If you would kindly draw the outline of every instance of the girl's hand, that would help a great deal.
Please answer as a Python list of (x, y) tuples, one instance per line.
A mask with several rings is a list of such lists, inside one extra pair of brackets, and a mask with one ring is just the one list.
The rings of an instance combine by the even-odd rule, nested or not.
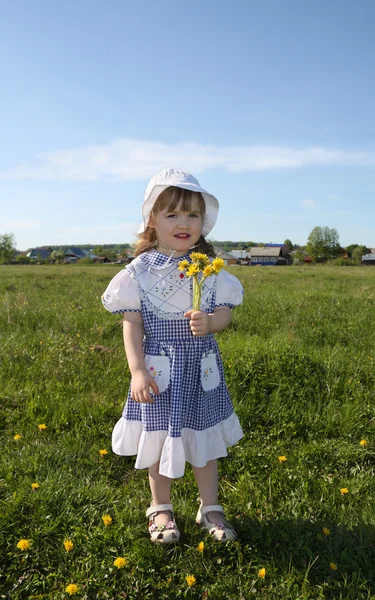
[(191, 310), (183, 314), (184, 316), (190, 318), (190, 326), (193, 336), (202, 336), (206, 335), (211, 332), (209, 326), (210, 322), (210, 316), (206, 313), (202, 311), (195, 311)]
[(153, 378), (150, 374), (146, 369), (139, 369), (132, 373), (131, 386), (131, 397), (134, 401), (144, 403), (153, 403), (154, 401), (149, 391), (151, 386), (152, 391), (157, 395), (159, 394), (159, 389), (156, 383)]

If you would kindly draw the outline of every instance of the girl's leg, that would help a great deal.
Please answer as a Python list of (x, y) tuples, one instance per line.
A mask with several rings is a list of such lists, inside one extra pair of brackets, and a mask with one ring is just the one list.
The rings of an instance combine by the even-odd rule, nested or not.
[[(169, 478), (159, 474), (159, 463), (156, 463), (148, 469), (150, 486), (152, 498), (152, 505), (165, 504), (171, 504), (170, 496), (171, 482), (173, 481)], [(164, 512), (160, 512), (155, 518), (155, 525), (164, 525), (170, 521), (172, 517), (170, 511), (166, 511)]]
[[(216, 459), (208, 462), (206, 466), (202, 467), (198, 467), (192, 466), (199, 492), (202, 506), (213, 505), (218, 504), (218, 464)], [(211, 511), (206, 515), (209, 521), (214, 524), (222, 522), (223, 518), (222, 513)]]

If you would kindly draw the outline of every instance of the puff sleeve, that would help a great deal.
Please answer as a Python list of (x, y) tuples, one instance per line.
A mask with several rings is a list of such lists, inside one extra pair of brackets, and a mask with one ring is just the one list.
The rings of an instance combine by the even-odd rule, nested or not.
[(231, 308), (242, 303), (244, 291), (241, 283), (236, 277), (224, 270), (221, 270), (217, 276), (216, 289), (216, 294), (215, 307), (226, 306)]
[(126, 268), (119, 272), (110, 282), (107, 288), (101, 298), (104, 307), (110, 312), (114, 314), (122, 313), (130, 311), (133, 312), (141, 312), (141, 306), (137, 279), (134, 271), (130, 269)]

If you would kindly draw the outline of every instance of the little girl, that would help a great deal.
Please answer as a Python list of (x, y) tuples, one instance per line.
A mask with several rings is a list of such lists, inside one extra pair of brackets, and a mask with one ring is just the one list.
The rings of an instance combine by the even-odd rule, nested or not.
[(204, 240), (215, 224), (219, 206), (217, 199), (203, 189), (191, 174), (166, 168), (152, 178), (146, 190), (142, 211), (143, 219), (136, 244), (135, 259), (112, 279), (102, 298), (103, 305), (110, 313), (124, 313), (123, 333), (125, 349), (131, 375), (131, 385), (122, 417), (115, 426), (112, 437), (113, 452), (120, 455), (137, 455), (135, 469), (148, 468), (152, 502), (146, 513), (151, 541), (161, 543), (178, 542), (180, 535), (175, 519), (170, 497), (171, 480), (183, 476), (186, 460), (192, 465), (200, 496), (200, 505), (196, 518), (197, 523), (203, 525), (217, 542), (236, 539), (234, 528), (224, 519), (222, 506), (218, 505), (218, 474), (217, 459), (227, 455), (227, 449), (238, 441), (243, 434), (226, 386), (219, 350), (213, 334), (224, 330), (230, 322), (232, 308), (242, 302), (243, 290), (237, 278), (225, 271), (207, 277), (203, 285), (201, 310), (192, 311), (192, 282), (178, 268), (180, 261), (188, 258), (191, 250), (214, 256), (213, 247)]

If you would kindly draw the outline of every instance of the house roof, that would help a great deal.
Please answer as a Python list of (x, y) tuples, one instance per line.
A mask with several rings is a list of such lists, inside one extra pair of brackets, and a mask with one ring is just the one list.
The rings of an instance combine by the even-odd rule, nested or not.
[(249, 253), (251, 257), (256, 256), (265, 256), (276, 257), (280, 256), (281, 250), (281, 246), (276, 246), (278, 247), (251, 247), (249, 251)]
[(214, 245), (214, 249), (217, 256), (218, 257), (229, 260), (230, 259), (237, 260), (237, 257), (234, 255), (226, 251), (219, 247), (215, 246)]
[(28, 252), (26, 256), (30, 258), (37, 258), (39, 257), (43, 259), (51, 257), (50, 256), (52, 251), (50, 247), (38, 247), (32, 249)]
[(85, 252), (81, 249), (79, 247), (75, 247), (71, 246), (72, 247), (68, 247), (64, 250), (64, 254), (67, 255), (72, 255), (72, 254), (78, 258), (83, 258), (87, 256)]
[(367, 254), (362, 256), (362, 261), (375, 261), (375, 254)]

